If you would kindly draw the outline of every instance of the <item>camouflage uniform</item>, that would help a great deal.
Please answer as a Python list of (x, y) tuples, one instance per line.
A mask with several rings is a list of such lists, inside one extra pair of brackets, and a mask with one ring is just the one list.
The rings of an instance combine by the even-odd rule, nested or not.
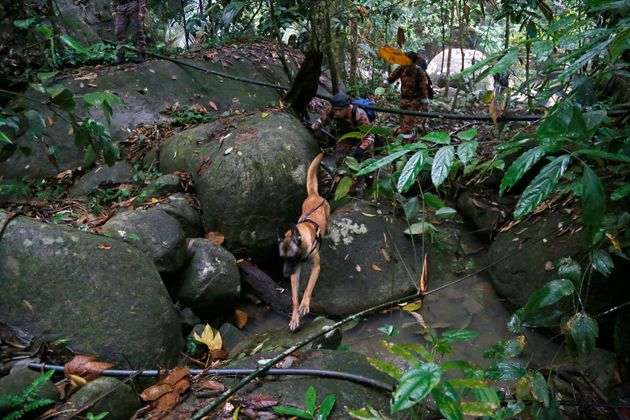
[[(144, 31), (144, 26), (143, 17), (146, 13), (146, 0), (111, 0), (111, 10), (115, 15), (115, 31), (116, 43), (119, 45), (125, 44), (127, 40), (126, 35), (129, 26), (135, 27), (136, 39), (136, 47), (140, 56), (143, 56), (146, 49), (146, 39)], [(117, 51), (117, 56), (119, 60), (124, 59), (125, 50), (120, 47)]]
[[(428, 93), (429, 85), (427, 73), (414, 63), (412, 66), (401, 66), (394, 70), (384, 83), (385, 87), (400, 78), (401, 82), (401, 91), (400, 108), (413, 111), (428, 111)], [(400, 125), (400, 133), (405, 136), (405, 142), (413, 142), (413, 131), (417, 124), (425, 122), (426, 117), (416, 117), (409, 115), (402, 115)]]
[[(351, 132), (358, 131), (358, 127), (362, 125), (368, 126), (372, 125), (365, 110), (355, 105), (349, 105), (351, 111), (341, 120), (333, 118), (333, 107), (329, 104), (322, 114), (318, 122), (322, 125), (326, 125), (332, 123), (334, 129), (334, 133), (338, 136)], [(351, 152), (357, 146), (366, 151), (371, 152), (374, 144), (374, 136), (370, 133), (362, 139), (351, 137), (337, 142), (335, 148), (335, 157), (338, 162), (342, 162)]]

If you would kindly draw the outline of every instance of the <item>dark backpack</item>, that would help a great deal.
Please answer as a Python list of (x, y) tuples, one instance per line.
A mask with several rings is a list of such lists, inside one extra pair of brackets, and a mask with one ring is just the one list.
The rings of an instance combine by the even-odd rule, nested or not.
[(420, 80), (422, 76), (423, 72), (425, 74), (428, 80), (428, 99), (433, 99), (434, 97), (434, 91), (432, 86), (432, 82), (427, 72), (420, 66), (418, 66), (418, 69), (416, 75), (416, 91), (418, 91), (419, 90)]
[(370, 122), (374, 122), (376, 119), (376, 112), (373, 110), (364, 108), (364, 106), (375, 106), (374, 102), (370, 99), (363, 98), (359, 98), (352, 101), (353, 107), (352, 113), (353, 125), (356, 120), (356, 106), (361, 107), (366, 113)]

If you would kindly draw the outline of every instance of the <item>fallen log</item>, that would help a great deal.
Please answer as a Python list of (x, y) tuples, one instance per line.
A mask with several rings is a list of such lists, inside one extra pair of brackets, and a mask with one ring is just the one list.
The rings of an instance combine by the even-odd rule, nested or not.
[(264, 272), (248, 260), (242, 260), (238, 265), (242, 280), (249, 284), (256, 293), (264, 302), (268, 304), (277, 312), (283, 314), (290, 314), (292, 309), (291, 299), (289, 295), (290, 291), (285, 292), (283, 288)]

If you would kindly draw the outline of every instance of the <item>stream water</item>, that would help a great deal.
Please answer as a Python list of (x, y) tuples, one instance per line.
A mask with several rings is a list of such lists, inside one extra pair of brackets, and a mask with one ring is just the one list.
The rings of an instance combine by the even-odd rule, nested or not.
[[(426, 296), (418, 312), (428, 326), (438, 333), (448, 330), (464, 329), (476, 331), (480, 334), (474, 341), (454, 344), (454, 353), (447, 356), (449, 360), (461, 359), (487, 366), (488, 362), (482, 357), (484, 351), (501, 340), (516, 337), (507, 330), (506, 324), (511, 312), (497, 295), (486, 273), (482, 272), (459, 283)], [(403, 361), (383, 347), (382, 341), (386, 340), (395, 343), (421, 343), (429, 347), (425, 336), (428, 332), (411, 314), (398, 308), (371, 315), (352, 325), (347, 325), (343, 330), (342, 346), (350, 350), (399, 365)], [(533, 362), (537, 365), (553, 360), (557, 356), (560, 346), (545, 336), (535, 331), (526, 333), (526, 347), (520, 359), (526, 363)], [(288, 325), (288, 318), (262, 306), (248, 305), (247, 310), (250, 316), (249, 323), (243, 328), (243, 333), (254, 335), (270, 329)], [(485, 249), (483, 243), (470, 232), (461, 231), (461, 243), (464, 249), (477, 250), (476, 254), (468, 256), (469, 267), (481, 267), (485, 264)], [(456, 274), (444, 268), (432, 268), (430, 262), (428, 290), (455, 280), (466, 274)], [(397, 334), (388, 336), (379, 329), (390, 325), (397, 330)], [(309, 322), (308, 316), (303, 322)]]

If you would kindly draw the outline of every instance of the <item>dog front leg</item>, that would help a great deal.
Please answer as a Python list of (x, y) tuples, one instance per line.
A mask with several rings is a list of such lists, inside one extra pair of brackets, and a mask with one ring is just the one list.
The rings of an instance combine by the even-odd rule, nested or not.
[(298, 311), (298, 306), (299, 298), (298, 300), (300, 275), (301, 269), (301, 265), (298, 265), (295, 271), (291, 276), (292, 305), (292, 313), (291, 320), (289, 324), (290, 331), (295, 331), (299, 327), (299, 323), (300, 319)]
[(307, 315), (310, 311), (310, 302), (311, 296), (318, 278), (320, 271), (320, 258), (318, 250), (312, 253), (312, 269), (307, 286), (305, 291), (298, 311), (300, 315)]

